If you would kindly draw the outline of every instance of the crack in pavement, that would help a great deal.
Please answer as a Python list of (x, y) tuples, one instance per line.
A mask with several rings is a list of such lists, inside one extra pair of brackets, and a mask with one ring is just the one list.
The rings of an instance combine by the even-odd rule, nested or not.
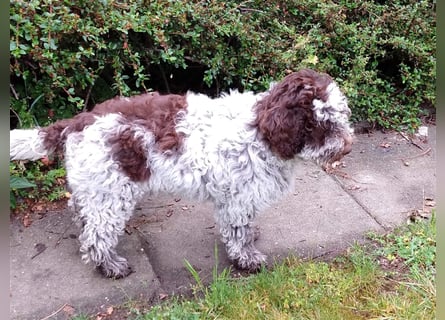
[(348, 194), (351, 199), (355, 202), (365, 211), (367, 215), (371, 218), (381, 227), (386, 231), (389, 231), (391, 228), (387, 226), (375, 216), (367, 206), (361, 201), (349, 190), (347, 188), (337, 176), (328, 174), (342, 189), (346, 194)]

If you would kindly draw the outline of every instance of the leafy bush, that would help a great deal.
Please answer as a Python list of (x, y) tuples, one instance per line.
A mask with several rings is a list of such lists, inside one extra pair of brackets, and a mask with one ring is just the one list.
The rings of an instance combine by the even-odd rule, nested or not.
[[(132, 0), (124, 2), (113, 0), (92, 1), (16, 0), (10, 2), (10, 33), (11, 127), (45, 126), (58, 119), (70, 117), (116, 95), (129, 95), (152, 90), (181, 93), (190, 89), (215, 95), (229, 88), (258, 91), (266, 89), (271, 81), (279, 79), (291, 71), (306, 67), (328, 73), (337, 80), (349, 98), (354, 121), (365, 120), (373, 124), (387, 128), (405, 128), (413, 130), (420, 124), (420, 117), (435, 104), (435, 47), (436, 39), (435, 0), (357, 1), (342, 0), (330, 1), (308, 0), (235, 1), (216, 1)], [(28, 189), (19, 189), (13, 192), (25, 194)]]
[(52, 201), (63, 199), (66, 197), (65, 182), (66, 170), (58, 164), (46, 165), (41, 161), (31, 162), (24, 162), (18, 161), (16, 162), (11, 162), (9, 167), (10, 175), (10, 206), (13, 210), (18, 207), (17, 199), (24, 198), (38, 202), (39, 200)]
[(289, 71), (307, 67), (328, 73), (338, 81), (349, 97), (355, 120), (366, 120), (382, 127), (414, 129), (419, 123), (419, 117), (435, 102), (435, 45), (436, 41), (435, 0), (359, 1), (280, 0), (262, 1), (214, 1), (134, 0), (123, 2), (114, 0), (90, 1), (16, 0), (10, 4), (10, 66), (11, 74), (12, 126), (26, 127), (47, 124), (59, 118), (69, 117), (115, 95), (128, 95), (148, 90), (158, 90), (162, 92), (183, 92), (189, 89), (215, 94), (230, 88), (264, 90), (272, 79), (279, 79)]
[(17, 205), (16, 200), (15, 191), (19, 189), (24, 189), (33, 187), (37, 186), (33, 183), (29, 182), (26, 178), (15, 176), (10, 176), (10, 208), (15, 209)]

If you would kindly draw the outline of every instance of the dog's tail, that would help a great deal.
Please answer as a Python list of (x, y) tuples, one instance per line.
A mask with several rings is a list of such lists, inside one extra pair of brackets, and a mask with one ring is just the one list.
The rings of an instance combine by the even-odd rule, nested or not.
[(47, 155), (49, 155), (55, 152), (61, 152), (64, 147), (66, 139), (69, 133), (82, 131), (87, 126), (92, 124), (95, 120), (93, 113), (85, 112), (75, 116), (74, 118), (60, 120), (47, 127), (32, 129), (15, 129), (10, 132), (10, 160), (37, 160)]
[(43, 157), (52, 153), (52, 152), (45, 147), (44, 140), (44, 136), (42, 133), (41, 129), (17, 129), (10, 131), (10, 160), (37, 160)]

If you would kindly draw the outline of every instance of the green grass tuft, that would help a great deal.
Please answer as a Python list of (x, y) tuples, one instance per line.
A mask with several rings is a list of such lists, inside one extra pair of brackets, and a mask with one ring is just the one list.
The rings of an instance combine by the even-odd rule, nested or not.
[(427, 222), (417, 222), (398, 229), (387, 235), (371, 235), (371, 239), (380, 246), (376, 249), (370, 250), (369, 246), (354, 245), (346, 254), (337, 258), (330, 262), (304, 261), (295, 257), (290, 257), (275, 265), (271, 271), (263, 270), (256, 275), (234, 280), (226, 270), (214, 277), (213, 281), (208, 287), (204, 287), (198, 276), (197, 285), (202, 295), (195, 294), (195, 298), (191, 300), (182, 300), (175, 298), (161, 305), (154, 307), (145, 315), (141, 315), (136, 319), (371, 319), (435, 319), (435, 248), (436, 244), (435, 215)]

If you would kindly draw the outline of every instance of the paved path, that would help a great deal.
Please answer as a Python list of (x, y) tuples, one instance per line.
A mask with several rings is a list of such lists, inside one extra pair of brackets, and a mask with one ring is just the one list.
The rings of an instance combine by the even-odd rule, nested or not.
[[(161, 294), (184, 293), (194, 281), (184, 266), (184, 261), (188, 260), (206, 281), (211, 281), (211, 270), (217, 262), (220, 269), (230, 265), (220, 241), (210, 205), (166, 196), (146, 199), (139, 205), (127, 228), (127, 232), (121, 239), (119, 251), (128, 258), (135, 270), (129, 277), (119, 280), (106, 279), (80, 261), (77, 239), (78, 230), (71, 222), (71, 213), (67, 210), (60, 212), (49, 213), (26, 229), (16, 221), (10, 224), (10, 313), (12, 319), (41, 319), (56, 312), (50, 319), (68, 319), (71, 313), (95, 313), (105, 310), (108, 306), (140, 298), (155, 302)], [(302, 257), (329, 257), (338, 253), (355, 242), (363, 240), (363, 235), (370, 230), (382, 232), (405, 222), (411, 211), (423, 208), (425, 198), (434, 198), (436, 185), (436, 128), (430, 125), (427, 143), (415, 140), (415, 145), (396, 132), (385, 133), (358, 134), (353, 150), (344, 160), (346, 176), (329, 175), (311, 163), (300, 163), (298, 171), (295, 190), (255, 220), (261, 227), (261, 234), (256, 246), (268, 255), (270, 262), (292, 253)]]

